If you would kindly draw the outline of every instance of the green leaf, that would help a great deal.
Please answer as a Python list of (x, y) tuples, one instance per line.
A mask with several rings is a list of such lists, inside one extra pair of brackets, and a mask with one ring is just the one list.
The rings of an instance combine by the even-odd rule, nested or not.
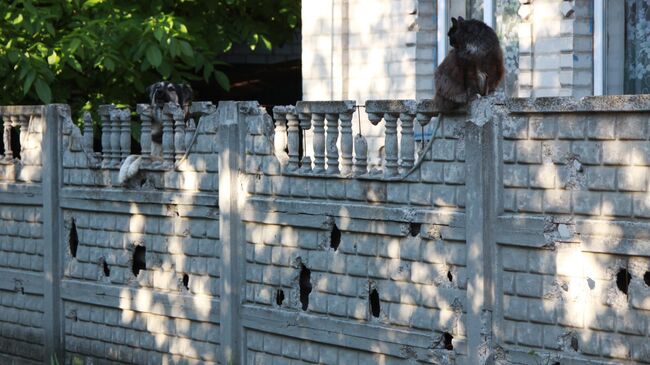
[(18, 15), (12, 22), (13, 25), (17, 25), (23, 22), (24, 19), (22, 14), (18, 14)]
[(20, 56), (18, 52), (14, 50), (10, 50), (7, 54), (7, 56), (10, 62), (15, 64), (16, 63), (18, 62)]
[(152, 66), (156, 67), (160, 66), (160, 65), (162, 61), (162, 55), (160, 50), (155, 44), (151, 44), (147, 49), (146, 51), (146, 55), (147, 59)]
[(47, 31), (50, 35), (54, 36), (56, 33), (54, 26), (50, 23), (49, 22), (45, 24), (45, 26)]
[(49, 104), (51, 101), (51, 90), (49, 86), (46, 82), (39, 78), (39, 79), (36, 80), (35, 85), (36, 91), (38, 96), (40, 100), (46, 104)]
[(103, 66), (109, 71), (111, 71), (111, 72), (115, 70), (115, 64), (113, 60), (109, 58), (105, 58), (103, 62)]
[(72, 54), (74, 54), (77, 50), (81, 44), (81, 40), (80, 39), (75, 37), (74, 39), (73, 37), (68, 46), (68, 52)]
[(160, 28), (156, 28), (155, 30), (154, 28), (153, 34), (156, 40), (160, 42), (161, 41), (164, 34), (163, 30)]
[(190, 44), (187, 41), (181, 40), (179, 42), (182, 53), (189, 57), (192, 57), (194, 53), (192, 48)]
[(56, 51), (53, 51), (52, 53), (47, 59), (49, 65), (56, 65), (59, 63), (60, 59), (61, 58), (57, 55)]
[(230, 89), (230, 83), (228, 78), (225, 73), (222, 72), (218, 70), (214, 71), (215, 78), (217, 82), (224, 90), (229, 91)]
[(24, 81), (23, 88), (23, 94), (26, 95), (29, 91), (37, 75), (36, 71), (32, 69), (28, 73)]
[(73, 57), (69, 57), (67, 60), (67, 63), (76, 71), (80, 73), (84, 72), (83, 71), (82, 66), (77, 59)]
[(208, 63), (204, 67), (203, 77), (206, 82), (208, 82), (211, 74), (213, 73), (214, 69), (213, 65)]
[(272, 45), (271, 41), (267, 39), (264, 35), (261, 35), (261, 38), (262, 42), (267, 50), (272, 50)]

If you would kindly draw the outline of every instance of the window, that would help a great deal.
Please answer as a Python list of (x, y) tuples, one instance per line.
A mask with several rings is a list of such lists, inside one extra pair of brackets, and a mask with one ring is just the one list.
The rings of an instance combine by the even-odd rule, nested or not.
[(594, 5), (594, 95), (606, 94), (610, 95), (625, 94), (645, 94), (650, 93), (650, 32), (650, 3), (645, 0), (595, 0)]

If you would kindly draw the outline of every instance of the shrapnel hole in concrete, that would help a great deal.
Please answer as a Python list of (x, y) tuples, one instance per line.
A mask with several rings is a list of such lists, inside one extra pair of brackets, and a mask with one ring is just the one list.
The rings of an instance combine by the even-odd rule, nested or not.
[(184, 273), (182, 277), (182, 284), (185, 289), (189, 290), (189, 275), (185, 273)]
[(595, 288), (595, 281), (593, 279), (589, 278), (587, 278), (588, 287), (592, 290)]
[(447, 273), (447, 277), (450, 282), (453, 282), (453, 274), (452, 276), (451, 271), (448, 271)]
[(577, 352), (578, 350), (579, 352), (579, 346), (578, 339), (572, 335), (570, 345), (573, 350)]
[(132, 271), (135, 276), (138, 276), (139, 272), (146, 269), (146, 247), (138, 245), (135, 248), (133, 256), (132, 267)]
[(69, 242), (68, 240), (70, 253), (72, 257), (76, 258), (77, 251), (78, 245), (78, 236), (77, 232), (76, 223), (74, 219), (72, 219), (71, 230), (70, 228), (69, 238)]
[(110, 269), (105, 259), (105, 258), (102, 257), (100, 260), (102, 265), (103, 272), (105, 277), (110, 277)]
[(307, 268), (304, 264), (301, 264), (301, 268), (299, 281), (300, 297), (300, 301), (302, 305), (302, 310), (305, 311), (308, 309), (309, 301), (309, 295), (312, 290), (312, 285), (310, 281), (311, 277), (311, 270)]
[(341, 233), (336, 224), (333, 224), (330, 236), (330, 247), (331, 247), (336, 251), (338, 248), (340, 244), (341, 238)]
[(15, 126), (11, 128), (11, 148), (13, 156), (16, 159), (21, 159), (21, 155), (20, 132), (20, 128), (19, 126)]
[(618, 272), (616, 276), (616, 282), (618, 289), (622, 292), (627, 295), (628, 293), (628, 288), (632, 277), (631, 274), (626, 270), (628, 269), (621, 268)]
[(650, 286), (650, 271), (646, 271), (643, 278), (644, 278), (644, 281), (647, 286)]
[(279, 306), (281, 306), (285, 297), (284, 295), (284, 291), (282, 289), (278, 289), (276, 292), (276, 304)]
[(415, 237), (419, 235), (421, 230), (421, 223), (411, 222), (409, 225), (409, 234), (413, 237)]
[(372, 290), (369, 295), (369, 301), (370, 305), (371, 313), (373, 317), (378, 318), (380, 314), (380, 301), (378, 293), (376, 289), (372, 289)]
[(443, 344), (445, 349), (448, 350), (453, 350), (453, 345), (452, 343), (453, 337), (450, 333), (446, 332), (445, 331), (442, 335)]

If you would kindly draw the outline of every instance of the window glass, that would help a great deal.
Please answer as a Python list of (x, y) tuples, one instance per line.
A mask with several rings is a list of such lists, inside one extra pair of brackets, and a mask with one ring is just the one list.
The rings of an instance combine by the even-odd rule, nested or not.
[(518, 30), (517, 28), (521, 18), (517, 14), (520, 4), (519, 0), (502, 0), (497, 2), (496, 13), (496, 31), (502, 48), (504, 53), (504, 61), (506, 73), (502, 86), (506, 96), (512, 97), (517, 96), (518, 88), (519, 50)]
[(625, 0), (625, 12), (626, 16), (625, 35), (625, 55), (624, 78), (624, 90), (626, 94), (645, 94), (650, 93), (650, 3), (646, 0)]
[(472, 19), (484, 20), (483, 19), (483, 0), (466, 0), (466, 17)]

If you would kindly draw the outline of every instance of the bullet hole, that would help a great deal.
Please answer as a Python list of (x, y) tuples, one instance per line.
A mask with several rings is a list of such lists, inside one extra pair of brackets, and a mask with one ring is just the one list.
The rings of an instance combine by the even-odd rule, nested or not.
[(110, 269), (105, 259), (105, 258), (101, 257), (100, 260), (102, 266), (103, 272), (105, 277), (110, 277)]
[(182, 277), (182, 283), (183, 287), (187, 290), (189, 290), (189, 275), (185, 273), (184, 273)]
[(299, 281), (300, 297), (300, 301), (302, 305), (302, 310), (305, 311), (307, 310), (309, 303), (309, 295), (312, 290), (312, 285), (310, 281), (311, 277), (311, 270), (307, 268), (304, 264), (301, 264), (301, 268)]
[(24, 286), (22, 280), (16, 279), (14, 279), (14, 291), (17, 292), (21, 293), (21, 295), (24, 295)]
[(643, 278), (646, 285), (649, 286), (650, 286), (650, 271), (646, 271)]
[(380, 301), (378, 293), (376, 289), (372, 289), (372, 290), (369, 295), (369, 301), (370, 305), (371, 313), (373, 317), (378, 318), (380, 314)]
[(452, 276), (451, 271), (448, 271), (447, 273), (447, 277), (450, 283), (451, 282), (453, 281), (453, 274)]
[(409, 232), (410, 236), (415, 237), (419, 235), (421, 230), (421, 223), (419, 223), (411, 222), (409, 225)]
[(21, 154), (20, 133), (20, 128), (19, 126), (15, 126), (11, 128), (11, 148), (13, 156), (16, 159), (21, 159)]
[(72, 219), (71, 230), (70, 228), (69, 239), (69, 247), (70, 253), (74, 259), (75, 257), (76, 259), (78, 244), (79, 243), (77, 231), (76, 224), (74, 219)]
[(446, 332), (445, 331), (442, 335), (442, 339), (443, 345), (446, 350), (453, 350), (453, 345), (452, 343), (453, 337), (450, 333)]
[(330, 236), (330, 247), (334, 249), (335, 251), (338, 249), (341, 239), (341, 233), (336, 224), (333, 224), (333, 225)]
[(632, 276), (631, 275), (626, 269), (622, 268), (618, 271), (618, 272), (616, 276), (616, 282), (618, 289), (622, 292), (627, 295), (628, 293), (629, 284), (631, 280)]
[(587, 278), (587, 282), (590, 289), (593, 290), (595, 287), (595, 281), (593, 279), (589, 278)]
[(578, 350), (579, 352), (579, 346), (578, 339), (575, 337), (571, 337), (570, 345), (573, 350), (577, 352)]
[(138, 245), (135, 248), (133, 256), (132, 265), (132, 271), (135, 276), (138, 276), (139, 272), (146, 269), (146, 247)]
[(276, 304), (279, 306), (281, 306), (285, 297), (282, 289), (278, 289), (276, 292)]

